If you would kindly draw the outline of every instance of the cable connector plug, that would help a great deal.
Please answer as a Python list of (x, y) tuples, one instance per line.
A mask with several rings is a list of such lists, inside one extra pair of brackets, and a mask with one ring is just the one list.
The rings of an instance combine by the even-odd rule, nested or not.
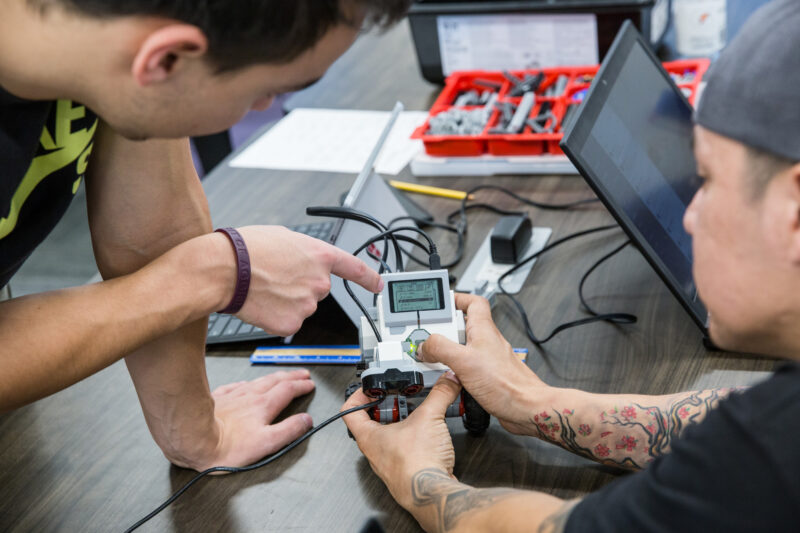
[(467, 222), (465, 217), (463, 217), (455, 224), (456, 230), (457, 232), (465, 236), (467, 232)]
[(429, 255), (429, 266), (430, 270), (441, 270), (441, 259), (438, 253), (437, 247), (435, 245), (431, 247), (431, 252)]

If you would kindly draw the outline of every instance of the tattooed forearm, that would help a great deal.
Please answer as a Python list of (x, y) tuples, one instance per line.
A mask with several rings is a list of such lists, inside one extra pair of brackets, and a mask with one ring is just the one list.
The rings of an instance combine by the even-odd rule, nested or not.
[(568, 409), (554, 407), (534, 415), (530, 421), (539, 437), (556, 444), (574, 453), (602, 463), (625, 468), (636, 469), (642, 468), (659, 456), (669, 452), (673, 440), (679, 438), (688, 426), (698, 423), (730, 393), (733, 389), (717, 389), (689, 393), (664, 398), (664, 405), (651, 405), (625, 400), (609, 407), (597, 402), (597, 397), (605, 400), (605, 396), (593, 396), (594, 402)]
[(429, 468), (417, 472), (412, 478), (412, 494), (414, 506), (423, 507), (431, 505), (435, 506), (437, 530), (443, 532), (452, 530), (463, 514), (478, 509), (490, 506), (499, 501), (518, 492), (511, 489), (476, 489), (462, 484), (454, 480), (445, 472), (439, 469)]
[[(558, 420), (553, 422), (553, 418), (546, 411), (536, 415), (532, 420), (541, 439), (549, 441), (562, 447), (578, 455), (600, 462), (614, 466), (633, 469), (640, 468), (632, 458), (626, 457), (619, 459), (609, 457), (599, 445), (594, 448), (583, 446), (578, 442), (578, 435), (567, 417), (575, 416), (575, 410), (565, 410), (560, 413), (556, 410), (554, 415)], [(587, 424), (580, 424), (579, 429), (587, 437), (592, 432)], [(582, 439), (590, 443), (595, 439)]]

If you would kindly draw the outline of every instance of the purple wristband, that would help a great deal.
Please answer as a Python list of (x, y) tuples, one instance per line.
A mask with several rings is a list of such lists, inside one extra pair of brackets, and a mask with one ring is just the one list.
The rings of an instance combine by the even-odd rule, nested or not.
[(216, 232), (224, 233), (230, 240), (234, 247), (237, 259), (237, 280), (234, 295), (228, 306), (224, 309), (217, 312), (223, 314), (234, 314), (240, 311), (244, 304), (248, 293), (251, 277), (251, 270), (249, 254), (244, 240), (237, 230), (232, 228), (218, 228)]

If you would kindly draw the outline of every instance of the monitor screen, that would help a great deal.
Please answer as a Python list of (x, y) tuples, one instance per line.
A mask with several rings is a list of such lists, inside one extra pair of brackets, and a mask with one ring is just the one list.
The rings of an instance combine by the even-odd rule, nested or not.
[(705, 323), (705, 310), (698, 300), (692, 274), (692, 240), (683, 227), (683, 216), (699, 185), (692, 145), (692, 108), (631, 26), (626, 25), (598, 75), (591, 91), (561, 144), (616, 218), (697, 321)]
[(389, 282), (390, 308), (392, 313), (427, 311), (444, 309), (443, 287), (441, 278), (432, 278), (428, 279), (419, 279), (404, 281)]

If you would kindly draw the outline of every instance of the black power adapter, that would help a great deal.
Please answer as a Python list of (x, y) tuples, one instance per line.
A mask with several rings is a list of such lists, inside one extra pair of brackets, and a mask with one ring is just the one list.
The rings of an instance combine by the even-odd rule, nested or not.
[(490, 237), (492, 262), (502, 264), (516, 264), (522, 259), (522, 255), (529, 244), (532, 234), (532, 224), (530, 218), (526, 215), (503, 216), (493, 229)]

